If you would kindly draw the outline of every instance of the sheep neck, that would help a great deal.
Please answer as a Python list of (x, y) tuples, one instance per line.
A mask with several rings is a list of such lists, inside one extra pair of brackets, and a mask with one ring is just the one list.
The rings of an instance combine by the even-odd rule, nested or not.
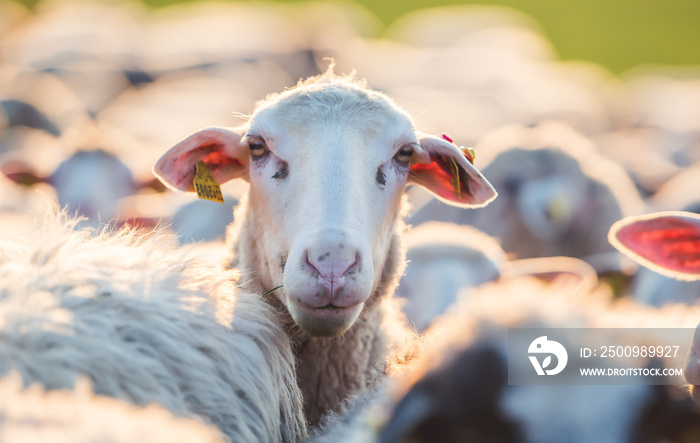
[[(387, 355), (401, 346), (406, 339), (407, 331), (403, 317), (396, 314), (398, 310), (387, 295), (393, 292), (404, 267), (405, 261), (400, 236), (403, 225), (397, 216), (389, 247), (379, 280), (360, 317), (350, 329), (338, 338), (309, 337), (295, 324), (283, 303), (273, 294), (266, 295), (266, 301), (276, 309), (282, 324), (290, 337), (297, 363), (297, 379), (304, 396), (305, 415), (310, 426), (315, 426), (328, 411), (338, 411), (344, 399), (369, 387), (386, 371)], [(226, 236), (231, 242), (229, 250), (234, 252), (228, 265), (242, 271), (242, 283), (247, 289), (264, 293), (267, 289), (260, 276), (265, 275), (264, 260), (256, 246), (256, 239), (260, 237), (257, 226), (248, 215), (247, 201), (243, 200), (237, 210), (234, 223)]]

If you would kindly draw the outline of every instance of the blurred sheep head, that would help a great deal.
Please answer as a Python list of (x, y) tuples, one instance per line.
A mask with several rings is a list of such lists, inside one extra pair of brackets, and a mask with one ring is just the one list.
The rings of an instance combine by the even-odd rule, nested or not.
[(607, 230), (614, 222), (624, 215), (639, 213), (643, 205), (633, 183), (619, 166), (601, 157), (588, 139), (563, 124), (547, 122), (532, 128), (517, 125), (504, 127), (484, 137), (475, 150), (487, 165), (482, 169), (501, 196), (495, 203), (482, 211), (457, 213), (430, 203), (424, 207), (410, 220), (416, 224), (432, 219), (469, 224), (499, 239), (504, 250), (521, 258), (551, 256), (570, 256), (584, 259), (614, 250), (606, 241)]

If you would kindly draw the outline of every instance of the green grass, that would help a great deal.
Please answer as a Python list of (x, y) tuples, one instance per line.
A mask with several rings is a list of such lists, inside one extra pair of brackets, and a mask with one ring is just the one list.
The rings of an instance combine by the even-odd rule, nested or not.
[(370, 0), (359, 0), (385, 23), (389, 23), (407, 11), (424, 7), (428, 5), (482, 4), (510, 6), (529, 14), (538, 21), (552, 42), (561, 58), (567, 60), (589, 60), (602, 64), (616, 73), (640, 64), (650, 63), (667, 64), (700, 64), (700, 1), (696, 0), (515, 0), (466, 2), (453, 0), (441, 0), (428, 3), (420, 0), (374, 2)]
[[(455, 0), (357, 0), (374, 14), (385, 24), (389, 24), (403, 14), (412, 10), (435, 6), (466, 4), (481, 4), (510, 6), (529, 14), (539, 22), (563, 60), (590, 60), (601, 64), (618, 73), (628, 68), (642, 64), (700, 64), (700, 0), (513, 0), (468, 2)], [(179, 2), (184, 0), (144, 0), (148, 5), (157, 6)], [(25, 4), (32, 4), (37, 0), (23, 0)], [(282, 0), (286, 3), (292, 3), (298, 0)]]

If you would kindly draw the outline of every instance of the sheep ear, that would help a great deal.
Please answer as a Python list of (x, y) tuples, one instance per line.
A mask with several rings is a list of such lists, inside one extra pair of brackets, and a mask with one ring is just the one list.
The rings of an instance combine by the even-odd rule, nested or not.
[(700, 215), (684, 212), (660, 212), (641, 217), (628, 217), (617, 222), (611, 227), (608, 238), (613, 246), (640, 264), (664, 275), (681, 280), (700, 280)]
[(460, 207), (481, 207), (486, 205), (498, 195), (493, 187), (471, 163), (462, 151), (446, 140), (435, 136), (424, 135), (419, 138), (420, 147), (414, 153), (414, 160), (409, 170), (408, 182), (420, 185), (432, 192), (437, 198), (450, 205)]
[(194, 192), (193, 181), (196, 164), (201, 160), (205, 163), (216, 180), (220, 184), (235, 178), (242, 178), (248, 181), (248, 167), (249, 157), (247, 144), (241, 142), (246, 129), (242, 127), (238, 128), (209, 127), (197, 132), (176, 145), (164, 154), (154, 165), (153, 172), (163, 183), (175, 189)]
[(18, 184), (29, 187), (39, 183), (50, 183), (50, 177), (40, 175), (27, 163), (17, 160), (10, 160), (2, 165), (1, 169), (3, 174), (8, 178)]

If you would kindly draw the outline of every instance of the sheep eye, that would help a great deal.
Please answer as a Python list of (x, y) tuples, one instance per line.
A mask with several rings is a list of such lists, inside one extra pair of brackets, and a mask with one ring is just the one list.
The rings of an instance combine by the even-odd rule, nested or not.
[(249, 142), (249, 148), (252, 158), (258, 158), (262, 157), (269, 151), (263, 139), (255, 138)]
[(399, 150), (395, 156), (395, 159), (400, 163), (409, 163), (413, 154), (414, 150), (412, 146), (408, 145), (403, 147)]

